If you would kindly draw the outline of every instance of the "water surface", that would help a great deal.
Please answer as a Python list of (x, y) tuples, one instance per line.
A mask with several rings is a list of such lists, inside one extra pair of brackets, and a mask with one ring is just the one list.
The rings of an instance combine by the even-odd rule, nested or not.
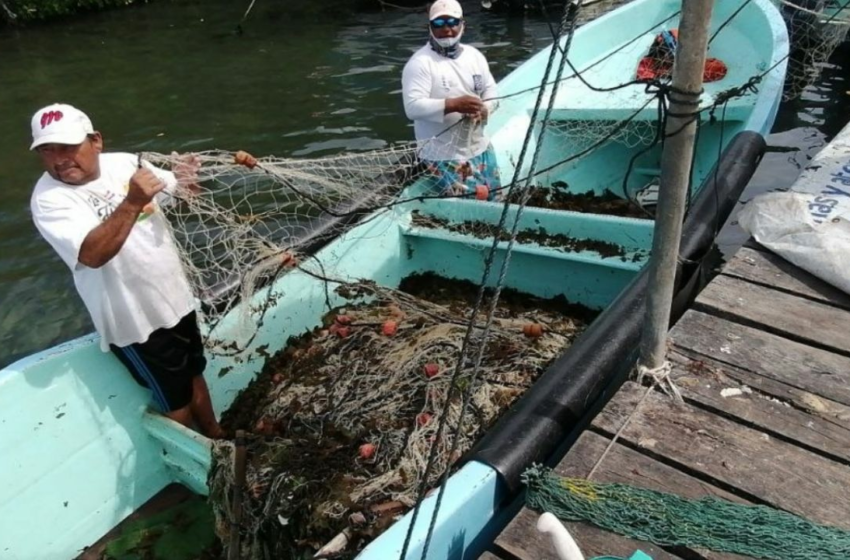
[[(28, 152), (30, 115), (41, 106), (58, 101), (71, 103), (90, 113), (109, 150), (170, 152), (219, 148), (280, 156), (320, 156), (348, 150), (368, 150), (412, 138), (412, 129), (402, 113), (399, 76), (406, 60), (426, 39), (424, 11), (394, 10), (352, 16), (342, 20), (323, 17), (307, 22), (290, 18), (273, 3), (259, 1), (240, 34), (235, 31), (245, 5), (221, 0), (161, 2), (21, 30), (0, 29), (0, 197), (0, 367), (33, 352), (91, 331), (91, 323), (74, 289), (70, 273), (37, 233), (30, 219), (28, 203), (31, 190), (41, 171), (36, 157)], [(787, 187), (812, 154), (847, 121), (850, 102), (847, 93), (847, 53), (840, 53), (801, 101), (783, 105), (770, 144), (784, 149), (768, 155), (743, 200), (765, 190)], [(517, 17), (480, 12), (474, 3), (468, 1), (469, 23), (465, 39), (484, 51), (498, 80), (551, 40), (549, 27), (540, 16)], [(721, 242), (728, 253), (745, 239), (733, 226), (722, 233)]]

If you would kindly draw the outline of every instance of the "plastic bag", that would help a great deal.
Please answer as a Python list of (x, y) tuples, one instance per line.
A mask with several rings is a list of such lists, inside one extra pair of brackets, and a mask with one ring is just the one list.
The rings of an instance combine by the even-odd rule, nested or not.
[(788, 192), (767, 193), (756, 197), (739, 213), (738, 223), (762, 245), (803, 269), (850, 294), (850, 127), (847, 127), (825, 148), (817, 155)]

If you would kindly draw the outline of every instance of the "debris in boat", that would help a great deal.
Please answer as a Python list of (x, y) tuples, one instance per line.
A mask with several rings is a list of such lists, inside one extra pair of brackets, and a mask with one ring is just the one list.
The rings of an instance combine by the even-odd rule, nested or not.
[(338, 555), (346, 549), (351, 537), (351, 532), (349, 529), (345, 529), (319, 550), (313, 557), (317, 559), (331, 558)]
[[(636, 204), (618, 195), (607, 189), (600, 195), (593, 192), (577, 193), (567, 192), (569, 188), (566, 182), (556, 181), (549, 187), (537, 186), (529, 187), (530, 191), (527, 206), (569, 211), (646, 219), (653, 219), (651, 215)], [(508, 199), (513, 203), (519, 203), (523, 192), (519, 189), (515, 189)]]
[[(354, 555), (415, 503), (420, 486), (434, 486), (442, 472), (451, 467), (595, 317), (596, 312), (559, 298), (543, 300), (504, 289), (487, 340), (480, 338), (486, 317), (479, 316), (472, 336), (473, 356), (482, 343), (485, 347), (479, 375), (473, 379), (471, 367), (455, 371), (478, 288), (471, 283), (443, 279), (433, 275), (407, 277), (399, 290), (380, 287), (369, 281), (342, 285), (336, 292), (351, 301), (342, 309), (331, 310), (315, 330), (290, 340), (286, 348), (268, 360), (259, 377), (240, 394), (221, 420), (226, 430), (249, 429), (245, 493), (243, 497), (240, 558), (253, 558), (252, 551), (265, 550), (273, 557), (303, 558), (305, 554)], [(230, 527), (233, 474), (233, 443), (215, 442), (209, 492), (221, 527)], [(432, 447), (436, 446), (436, 467), (427, 482), (422, 476)], [(457, 432), (464, 392), (470, 398), (470, 413), (464, 417), (461, 431)], [(525, 325), (536, 325), (532, 339), (522, 331)], [(438, 427), (446, 421), (446, 430), (437, 438)], [(339, 336), (339, 329), (350, 329), (345, 337)]]
[[(541, 246), (554, 248), (567, 252), (573, 252), (594, 251), (604, 258), (619, 257), (624, 261), (629, 260), (636, 262), (647, 259), (648, 255), (647, 251), (639, 250), (631, 254), (622, 246), (609, 242), (593, 239), (581, 239), (562, 234), (556, 234), (548, 232), (542, 227), (535, 229), (518, 230), (516, 240), (523, 244), (535, 243)], [(509, 241), (509, 232), (499, 228), (495, 225), (479, 221), (469, 221), (454, 223), (439, 217), (427, 215), (414, 211), (412, 215), (412, 223), (418, 227), (437, 228), (486, 239), (496, 236), (503, 241)]]
[(723, 398), (729, 398), (743, 395), (744, 394), (752, 394), (752, 389), (747, 386), (742, 386), (739, 388), (728, 388), (722, 389), (720, 393)]

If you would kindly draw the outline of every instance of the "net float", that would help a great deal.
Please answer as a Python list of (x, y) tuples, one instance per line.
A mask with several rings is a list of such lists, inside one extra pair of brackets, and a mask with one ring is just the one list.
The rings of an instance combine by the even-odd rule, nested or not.
[(530, 338), (535, 338), (540, 337), (543, 333), (543, 326), (539, 323), (528, 323), (523, 326), (522, 331), (524, 335)]
[(239, 150), (235, 153), (234, 158), (235, 163), (246, 167), (252, 169), (258, 164), (258, 160), (248, 152)]
[(377, 448), (375, 444), (369, 443), (363, 443), (359, 448), (359, 454), (360, 458), (364, 460), (368, 460), (372, 458), (375, 454)]
[(388, 320), (383, 324), (382, 329), (382, 333), (386, 336), (394, 336), (397, 332), (398, 327), (398, 323), (392, 320)]
[(434, 363), (429, 363), (424, 365), (423, 370), (426, 377), (430, 379), (434, 377), (439, 374), (440, 369), (438, 365)]

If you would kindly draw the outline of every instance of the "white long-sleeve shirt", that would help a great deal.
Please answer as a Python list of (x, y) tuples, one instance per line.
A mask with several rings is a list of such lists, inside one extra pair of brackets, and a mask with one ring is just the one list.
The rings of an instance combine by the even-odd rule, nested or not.
[(469, 119), (458, 125), (463, 116), (458, 113), (445, 114), (445, 99), (470, 95), (483, 99), (491, 113), (496, 109), (497, 101), (485, 101), (497, 97), (496, 83), (490, 71), (486, 58), (477, 48), (463, 44), (459, 56), (454, 59), (438, 55), (428, 43), (416, 52), (406, 64), (402, 76), (403, 98), (406, 115), (414, 122), (415, 135), (420, 147), (419, 158), (431, 161), (456, 160), (466, 161), (484, 152), (490, 141), (484, 134), (484, 124), (474, 124)]

